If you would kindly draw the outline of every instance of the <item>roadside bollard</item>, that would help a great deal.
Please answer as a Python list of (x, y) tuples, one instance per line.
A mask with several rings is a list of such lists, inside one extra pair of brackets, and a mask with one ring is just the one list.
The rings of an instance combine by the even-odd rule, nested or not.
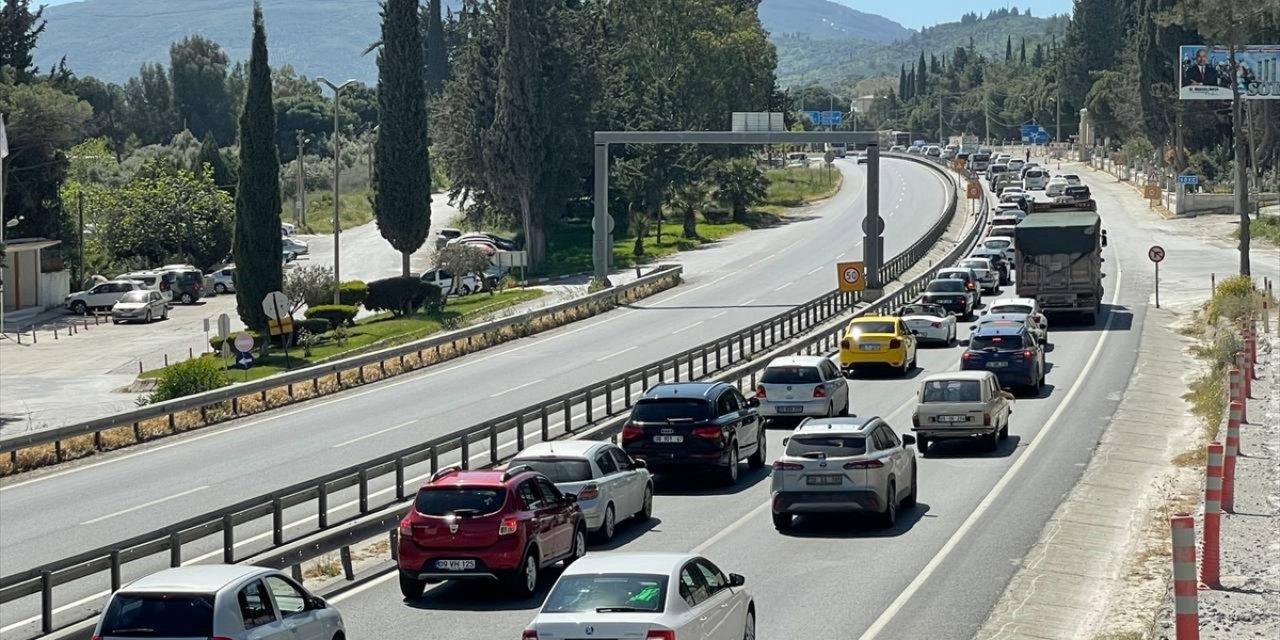
[(1207, 589), (1220, 589), (1220, 525), (1224, 448), (1221, 443), (1213, 442), (1208, 445), (1208, 462), (1204, 498), (1205, 505), (1204, 512), (1203, 552), (1200, 569), (1200, 582)]
[(1222, 509), (1227, 512), (1234, 513), (1234, 479), (1237, 457), (1240, 453), (1240, 414), (1242, 403), (1238, 402), (1231, 402), (1228, 411), (1228, 421), (1226, 439), (1224, 450), (1224, 457), (1222, 491)]
[(1176, 640), (1198, 640), (1198, 594), (1196, 576), (1196, 552), (1194, 519), (1190, 514), (1180, 513), (1170, 517), (1174, 580)]
[(1235, 366), (1228, 367), (1228, 402), (1244, 402), (1243, 393), (1243, 384), (1241, 370)]

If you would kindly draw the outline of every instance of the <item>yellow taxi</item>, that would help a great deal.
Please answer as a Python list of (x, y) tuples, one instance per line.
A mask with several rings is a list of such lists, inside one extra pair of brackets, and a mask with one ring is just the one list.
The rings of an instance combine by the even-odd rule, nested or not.
[(868, 316), (852, 319), (846, 329), (840, 344), (840, 366), (847, 374), (858, 368), (885, 367), (897, 370), (901, 375), (905, 375), (916, 365), (917, 349), (917, 338), (905, 325), (900, 318), (891, 316)]

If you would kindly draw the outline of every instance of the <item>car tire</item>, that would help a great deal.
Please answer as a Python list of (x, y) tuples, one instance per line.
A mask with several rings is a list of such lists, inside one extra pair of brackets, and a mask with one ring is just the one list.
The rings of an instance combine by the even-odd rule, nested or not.
[(597, 532), (597, 538), (598, 542), (606, 544), (612, 541), (616, 530), (616, 515), (614, 507), (612, 503), (607, 505), (603, 522), (600, 528)]
[(75, 301), (72, 305), (71, 309), (74, 314), (79, 315), (85, 315), (88, 309), (86, 303), (82, 301)]
[(215, 293), (220, 295), (224, 295), (228, 293), (228, 289), (225, 284), (220, 283), (216, 283), (214, 286)]
[(911, 368), (911, 363), (904, 357), (904, 361), (898, 372), (897, 372), (899, 377), (905, 377), (909, 375)]
[(459, 296), (467, 296), (471, 294), (473, 290), (469, 286), (464, 284), (459, 290)]
[(426, 587), (426, 581), (407, 576), (403, 573), (399, 573), (399, 583), (402, 596), (407, 600), (412, 600), (421, 597)]
[(918, 436), (916, 445), (919, 452), (923, 456), (927, 453), (931, 445), (931, 441), (928, 437), (922, 436)]
[(903, 503), (903, 507), (915, 507), (917, 503), (918, 493), (918, 469), (917, 467), (913, 462), (911, 476), (911, 490), (908, 496)]
[(989, 451), (995, 451), (999, 449), (1000, 443), (999, 429), (983, 436), (983, 440), (986, 447)]
[(1006, 422), (1001, 428), (999, 432), (999, 438), (1002, 440), (1007, 439), (1009, 434), (1009, 426), (1006, 420)]
[(587, 554), (587, 533), (585, 523), (580, 522), (575, 531), (570, 555), (563, 561), (563, 565), (567, 567)]
[(850, 402), (847, 398), (838, 415), (840, 417), (845, 417), (849, 416), (850, 412)]
[(161, 321), (166, 321), (168, 318), (168, 314), (169, 312), (167, 306), (161, 313)]
[(786, 531), (792, 529), (793, 519), (792, 514), (786, 513), (772, 513), (773, 525), (777, 531)]
[(646, 486), (641, 509), (634, 517), (641, 522), (646, 522), (652, 517), (653, 503), (653, 486), (650, 484)]
[(149, 310), (145, 313), (144, 322), (149, 324), (153, 321), (153, 317), (151, 311)]
[(180, 298), (181, 302), (186, 305), (190, 305), (195, 303), (195, 297), (190, 293), (183, 293)]
[(112, 323), (117, 325), (121, 323), (121, 320), (116, 318), (112, 318)]
[(513, 594), (521, 598), (531, 597), (536, 590), (540, 570), (534, 549), (530, 548), (525, 554), (521, 561), (520, 566), (508, 575), (508, 585)]
[(743, 640), (756, 640), (755, 621), (755, 611), (749, 609), (746, 614), (746, 618), (744, 622), (744, 629)]
[(730, 443), (730, 463), (719, 470), (719, 474), (721, 483), (727, 486), (731, 486), (736, 485), (738, 478), (739, 455), (737, 442), (735, 441)]
[(884, 512), (880, 515), (880, 523), (883, 528), (891, 528), (895, 526), (897, 521), (898, 501), (896, 497), (896, 482), (892, 479), (890, 479), (885, 497), (886, 505)]
[(765, 431), (762, 426), (758, 430), (756, 451), (748, 458), (749, 469), (759, 469), (765, 466), (767, 462), (767, 444)]

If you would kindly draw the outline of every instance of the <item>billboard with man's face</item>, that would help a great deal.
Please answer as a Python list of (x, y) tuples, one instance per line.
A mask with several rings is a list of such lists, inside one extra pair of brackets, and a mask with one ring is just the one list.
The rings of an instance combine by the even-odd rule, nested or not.
[(1280, 45), (1249, 45), (1236, 48), (1236, 69), (1231, 69), (1229, 48), (1200, 45), (1183, 45), (1179, 49), (1180, 100), (1231, 100), (1233, 80), (1237, 83), (1241, 97), (1245, 99), (1280, 99)]

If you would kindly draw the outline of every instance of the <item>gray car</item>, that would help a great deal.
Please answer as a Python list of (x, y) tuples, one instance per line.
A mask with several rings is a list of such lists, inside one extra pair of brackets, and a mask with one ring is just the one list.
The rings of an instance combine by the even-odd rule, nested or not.
[(166, 320), (171, 304), (165, 300), (160, 292), (152, 290), (138, 290), (125, 293), (112, 308), (112, 322), (117, 324), (123, 322), (130, 321), (151, 322), (156, 319)]

